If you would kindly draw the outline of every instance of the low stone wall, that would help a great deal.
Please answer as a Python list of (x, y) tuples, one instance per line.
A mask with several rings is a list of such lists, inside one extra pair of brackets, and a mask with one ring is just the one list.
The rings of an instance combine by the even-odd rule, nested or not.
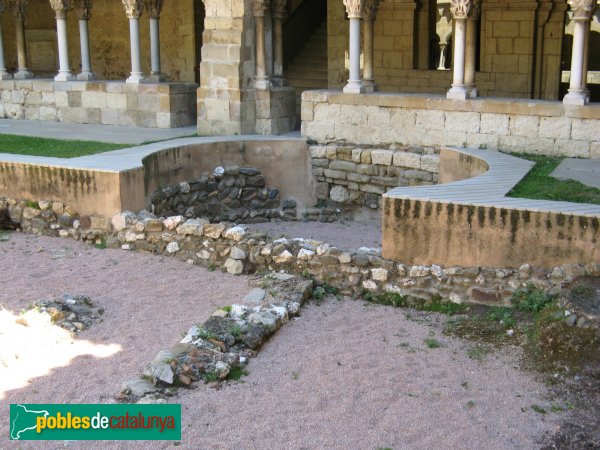
[(420, 148), (404, 146), (391, 146), (391, 148), (365, 148), (333, 144), (327, 145), (311, 145), (310, 150), (313, 174), (317, 182), (316, 190), (317, 198), (321, 200), (329, 199), (342, 204), (355, 204), (376, 208), (380, 206), (382, 194), (395, 187), (404, 186), (429, 185), (437, 183), (439, 168), (439, 156), (434, 148)]
[(600, 105), (568, 106), (558, 102), (513, 99), (481, 98), (464, 101), (447, 99), (442, 96), (381, 93), (365, 94), (345, 94), (335, 91), (304, 91), (302, 103), (302, 134), (310, 141), (322, 144), (333, 142), (383, 146), (398, 144), (421, 146), (449, 146), (495, 149), (506, 151), (588, 158), (600, 158)]
[(420, 297), (427, 299), (437, 296), (456, 302), (469, 302), (493, 304), (507, 303), (512, 292), (531, 283), (543, 289), (558, 288), (564, 282), (581, 275), (600, 275), (600, 263), (563, 265), (549, 270), (537, 269), (525, 264), (516, 269), (500, 269), (477, 267), (442, 267), (435, 265), (407, 265), (383, 259), (378, 250), (364, 248), (354, 252), (348, 252), (317, 241), (298, 239), (272, 239), (265, 233), (253, 232), (242, 226), (226, 223), (211, 224), (201, 219), (186, 219), (181, 216), (162, 218), (146, 213), (121, 213), (110, 219), (102, 217), (79, 216), (74, 209), (59, 202), (29, 202), (0, 198), (0, 211), (8, 210), (10, 216), (25, 232), (55, 236), (68, 237), (112, 248), (144, 251), (176, 257), (190, 264), (213, 268), (219, 267), (232, 274), (283, 270), (326, 282), (347, 294), (360, 294), (364, 292), (389, 292)]
[(266, 135), (278, 135), (288, 133), (294, 130), (296, 125), (296, 92), (294, 88), (290, 87), (272, 87), (267, 90), (255, 89), (256, 103), (256, 133)]
[(182, 215), (187, 218), (205, 218), (213, 222), (227, 221), (243, 223), (256, 223), (267, 222), (271, 220), (296, 220), (296, 200), (286, 198), (281, 209), (280, 191), (276, 188), (266, 185), (265, 176), (256, 168), (232, 166), (219, 166), (210, 173), (206, 173), (198, 178), (181, 182), (177, 185), (166, 187), (151, 194), (148, 210), (159, 216), (167, 216)]
[(0, 80), (0, 117), (5, 118), (52, 121), (86, 124), (123, 125), (153, 128), (172, 128), (196, 125), (196, 84), (190, 83), (133, 84), (115, 81), (92, 81), (55, 82), (51, 80)]

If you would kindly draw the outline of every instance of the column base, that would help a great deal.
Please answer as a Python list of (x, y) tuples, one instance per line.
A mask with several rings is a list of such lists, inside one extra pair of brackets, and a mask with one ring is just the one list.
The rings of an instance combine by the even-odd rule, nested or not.
[(13, 76), (9, 73), (7, 71), (4, 71), (0, 72), (0, 80), (9, 80), (13, 79)]
[(54, 81), (61, 82), (66, 82), (75, 80), (77, 78), (70, 72), (60, 72), (54, 77)]
[(463, 86), (452, 86), (450, 90), (448, 91), (446, 96), (448, 99), (461, 100), (465, 100), (469, 97), (469, 93), (465, 87)]
[(271, 78), (271, 82), (274, 87), (285, 87), (289, 86), (289, 83), (287, 79), (282, 76), (274, 76)]
[(588, 104), (589, 100), (585, 92), (569, 92), (563, 99), (563, 104), (568, 105), (577, 105), (582, 106)]
[(160, 73), (150, 73), (152, 74), (145, 79), (148, 81), (154, 83), (160, 83), (166, 81), (166, 78), (164, 74)]
[(378, 90), (377, 87), (377, 86), (373, 80), (363, 80), (362, 84), (363, 84), (365, 94), (366, 93), (372, 93)]
[(21, 68), (23, 69), (18, 69), (18, 71), (14, 74), (13, 78), (16, 80), (22, 80), (29, 79), (33, 78), (33, 74), (26, 68)]
[(266, 90), (270, 89), (271, 85), (271, 84), (268, 78), (264, 77), (256, 77), (254, 83), (254, 85), (255, 89)]
[(343, 93), (358, 94), (364, 93), (365, 91), (365, 87), (362, 83), (361, 81), (351, 80), (349, 80), (347, 84), (343, 89)]
[(465, 87), (467, 91), (468, 98), (475, 98), (479, 97), (479, 93), (477, 88), (473, 85), (467, 85)]
[(128, 78), (126, 79), (126, 83), (129, 84), (139, 84), (146, 80), (145, 79), (143, 75), (143, 73), (136, 73), (132, 72)]
[(76, 79), (80, 81), (92, 81), (97, 79), (96, 74), (90, 71), (85, 71), (87, 72), (81, 72), (81, 73), (77, 75)]

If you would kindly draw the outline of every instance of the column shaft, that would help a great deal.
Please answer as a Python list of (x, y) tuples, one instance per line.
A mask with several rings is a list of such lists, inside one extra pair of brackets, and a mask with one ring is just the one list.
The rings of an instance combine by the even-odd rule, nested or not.
[(158, 82), (164, 80), (164, 78), (161, 73), (160, 48), (160, 37), (159, 18), (151, 17), (150, 20), (150, 29), (151, 51), (151, 79)]
[(376, 90), (374, 79), (373, 63), (374, 47), (374, 20), (370, 18), (366, 18), (364, 21), (364, 50), (363, 73), (363, 83), (366, 92), (372, 92)]
[(28, 70), (27, 65), (27, 54), (25, 34), (24, 18), (21, 16), (17, 16), (16, 23), (16, 33), (17, 53), (17, 57), (18, 69), (14, 76), (15, 79), (25, 79), (32, 78), (33, 74)]
[(583, 105), (587, 103), (586, 94), (584, 91), (582, 83), (584, 74), (584, 61), (585, 39), (585, 33), (588, 31), (587, 20), (575, 19), (571, 68), (570, 85), (568, 93), (562, 101), (567, 104), (572, 104)]
[(56, 17), (57, 29), (58, 50), (59, 56), (59, 72), (54, 79), (56, 81), (69, 81), (74, 79), (69, 67), (67, 28), (66, 17)]
[(274, 50), (274, 77), (283, 77), (283, 18), (279, 16), (273, 16), (273, 28)]
[(77, 79), (82, 81), (91, 80), (95, 80), (96, 78), (95, 74), (91, 71), (91, 63), (90, 59), (89, 42), (88, 19), (80, 18), (79, 21), (80, 45), (81, 53), (81, 59), (82, 69), (81, 73), (77, 75)]
[(140, 42), (139, 31), (139, 18), (135, 17), (129, 18), (130, 30), (131, 63), (132, 70), (130, 76), (125, 82), (135, 84), (143, 80), (143, 74), (141, 68)]
[(466, 99), (468, 94), (465, 85), (465, 58), (466, 36), (466, 18), (455, 18), (455, 25), (454, 46), (453, 59), (453, 81), (451, 89), (447, 92), (447, 97), (453, 99)]
[(361, 80), (360, 73), (361, 33), (361, 23), (360, 18), (354, 17), (350, 17), (349, 21), (350, 23), (350, 33), (349, 46), (350, 50), (349, 55), (350, 59), (349, 76), (348, 82), (343, 91), (346, 93), (363, 93), (365, 90)]
[(0, 80), (5, 80), (12, 79), (12, 75), (9, 74), (6, 68), (5, 63), (4, 52), (2, 36), (1, 19), (1, 13), (0, 15)]
[(586, 30), (584, 34), (585, 41), (584, 46), (583, 58), (582, 77), (582, 83), (581, 81), (582, 90), (586, 96), (586, 102), (589, 102), (590, 98), (590, 92), (588, 88), (587, 80), (589, 59), (589, 45), (591, 29), (591, 20), (587, 22)]
[(255, 16), (255, 30), (256, 52), (256, 68), (255, 87), (258, 89), (269, 89), (269, 83), (266, 74), (266, 62), (265, 39), (265, 21), (264, 16)]
[(477, 28), (478, 20), (475, 18), (468, 18), (466, 26), (466, 41), (465, 64), (465, 70), (464, 81), (469, 97), (473, 98), (478, 96), (478, 91), (475, 84), (476, 61), (477, 45)]

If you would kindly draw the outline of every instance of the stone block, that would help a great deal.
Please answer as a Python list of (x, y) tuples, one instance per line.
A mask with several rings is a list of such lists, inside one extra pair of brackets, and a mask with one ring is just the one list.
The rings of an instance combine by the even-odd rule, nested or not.
[(433, 154), (426, 155), (422, 155), (420, 163), (421, 163), (420, 168), (421, 170), (434, 173), (439, 173), (439, 169), (440, 159), (439, 155)]
[(120, 109), (124, 110), (127, 109), (127, 94), (107, 93), (106, 96), (106, 102), (107, 108), (114, 109)]
[(446, 112), (445, 121), (445, 130), (451, 131), (477, 133), (480, 131), (480, 114), (475, 112)]
[(571, 135), (571, 126), (572, 120), (565, 117), (543, 117), (540, 119), (539, 132), (539, 136), (543, 138), (570, 139)]
[(520, 115), (511, 115), (509, 125), (510, 134), (512, 135), (530, 137), (538, 136), (539, 129), (540, 117), (538, 116)]
[(595, 159), (600, 159), (600, 142), (593, 142), (592, 144), (591, 142), (590, 157), (590, 158)]
[(353, 172), (357, 169), (357, 164), (349, 161), (345, 161), (335, 160), (330, 163), (329, 168), (329, 169), (336, 170), (341, 170), (346, 171)]
[(480, 119), (480, 133), (486, 134), (509, 135), (509, 116), (505, 114), (482, 113)]
[(39, 112), (39, 119), (45, 121), (56, 121), (57, 119), (57, 110), (55, 107), (49, 106), (41, 106)]
[(85, 108), (107, 108), (107, 94), (103, 92), (87, 91), (83, 91), (85, 92), (81, 92), (81, 106)]
[(393, 163), (395, 166), (408, 168), (419, 169), (421, 166), (421, 155), (413, 153), (407, 152), (395, 152), (393, 156)]
[(347, 178), (347, 172), (336, 170), (331, 170), (327, 169), (325, 170), (324, 171), (324, 175), (328, 178), (346, 180)]
[(555, 139), (552, 154), (574, 158), (592, 158), (591, 146), (588, 141), (565, 140), (559, 139)]
[(416, 128), (422, 132), (425, 132), (425, 130), (444, 130), (445, 124), (445, 114), (443, 111), (433, 110), (420, 110), (416, 112)]
[(597, 120), (587, 119), (572, 119), (572, 129), (571, 138), (574, 140), (585, 140), (599, 142), (600, 140), (600, 127)]
[(394, 154), (393, 150), (371, 150), (371, 156), (372, 164), (391, 166)]

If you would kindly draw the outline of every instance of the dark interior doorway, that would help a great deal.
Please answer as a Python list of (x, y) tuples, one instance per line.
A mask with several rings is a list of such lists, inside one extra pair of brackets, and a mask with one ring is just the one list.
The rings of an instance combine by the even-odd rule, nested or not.
[(195, 46), (195, 66), (194, 64), (195, 81), (198, 85), (200, 82), (200, 65), (202, 58), (202, 49), (204, 26), (205, 12), (204, 3), (200, 0), (194, 0), (194, 12)]

